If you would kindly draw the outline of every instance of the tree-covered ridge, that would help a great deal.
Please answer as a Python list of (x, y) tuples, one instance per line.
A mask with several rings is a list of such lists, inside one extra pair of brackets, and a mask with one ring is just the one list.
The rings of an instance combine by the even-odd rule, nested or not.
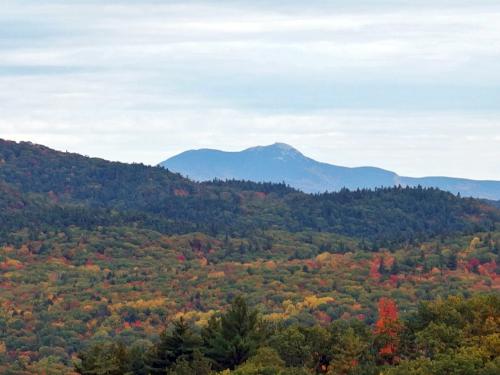
[(379, 300), (376, 325), (370, 326), (357, 319), (337, 320), (326, 326), (288, 325), (273, 325), (258, 315), (257, 310), (251, 309), (242, 297), (237, 297), (227, 311), (213, 318), (203, 327), (192, 326), (182, 319), (173, 322), (170, 328), (164, 331), (156, 341), (146, 345), (143, 341), (127, 346), (120, 342), (99, 343), (82, 352), (75, 368), (79, 374), (94, 375), (105, 373), (111, 375), (134, 374), (206, 375), (215, 374), (255, 375), (316, 374), (338, 375), (351, 374), (447, 374), (466, 375), (473, 374), (492, 375), (500, 372), (500, 300), (497, 296), (491, 295), (466, 299), (453, 297), (420, 304), (418, 311), (400, 318), (396, 302), (390, 299), (383, 298)]
[(282, 185), (232, 181), (197, 184), (160, 168), (134, 164), (115, 163), (51, 150), (45, 147), (31, 144), (0, 141), (0, 181), (4, 190), (8, 188), (20, 204), (1, 200), (3, 208), (0, 218), (4, 228), (1, 233), (3, 242), (13, 239), (7, 235), (25, 228), (36, 233), (60, 226), (76, 225), (91, 228), (101, 225), (131, 225), (170, 234), (200, 231), (217, 236), (226, 235), (246, 237), (256, 231), (271, 228), (296, 232), (306, 230), (337, 233), (385, 245), (397, 242), (425, 240), (434, 236), (494, 229), (498, 216), (498, 211), (477, 200), (457, 198), (451, 194), (434, 189), (396, 187), (383, 189), (311, 195), (301, 193)]

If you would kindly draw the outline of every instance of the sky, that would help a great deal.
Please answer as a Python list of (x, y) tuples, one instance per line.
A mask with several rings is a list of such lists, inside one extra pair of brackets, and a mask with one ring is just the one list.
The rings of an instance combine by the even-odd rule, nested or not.
[(234, 150), (284, 141), (317, 160), (345, 166), (379, 166), (407, 176), (441, 175), (500, 180), (500, 1), (396, 0), (303, 1), (215, 0), (196, 1), (68, 0), (0, 0), (0, 138), (41, 143), (50, 147), (113, 160), (154, 164), (185, 150), (199, 148)]

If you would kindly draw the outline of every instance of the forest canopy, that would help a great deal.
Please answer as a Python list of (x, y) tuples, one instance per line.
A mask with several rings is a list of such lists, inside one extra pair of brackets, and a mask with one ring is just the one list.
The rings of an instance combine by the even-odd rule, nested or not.
[(500, 266), (499, 210), (487, 202), (462, 198), (436, 189), (399, 187), (307, 195), (282, 184), (227, 181), (196, 183), (158, 167), (113, 162), (55, 151), (38, 145), (0, 140), (0, 374), (165, 374), (372, 374), (446, 374), (449, 367), (457, 374), (498, 374), (498, 298)]

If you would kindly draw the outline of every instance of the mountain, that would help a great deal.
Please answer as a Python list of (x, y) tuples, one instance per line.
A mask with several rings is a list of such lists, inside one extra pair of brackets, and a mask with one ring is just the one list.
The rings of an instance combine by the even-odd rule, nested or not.
[[(271, 339), (259, 333), (265, 345), (282, 342), (289, 335), (295, 342), (290, 346), (317, 353), (317, 341), (328, 331), (328, 343), (343, 343), (336, 332), (341, 327), (353, 332), (367, 332), (367, 342), (377, 343), (371, 336), (377, 316), (377, 305), (389, 298), (402, 315), (414, 311), (422, 301), (453, 295), (497, 294), (500, 287), (500, 211), (480, 200), (460, 197), (434, 188), (397, 187), (315, 194), (307, 194), (282, 184), (232, 180), (197, 183), (160, 167), (120, 163), (58, 151), (31, 143), (0, 140), (0, 374), (71, 374), (76, 373), (147, 374), (153, 349), (166, 337), (162, 332), (180, 318), (199, 327), (214, 328), (213, 320), (241, 295), (267, 320), (280, 323), (271, 327), (312, 327), (296, 340), (296, 333)], [(463, 313), (482, 328), (493, 312), (483, 298), (473, 305), (485, 313)], [(130, 358), (132, 369), (119, 367), (108, 349), (117, 347), (120, 359)], [(385, 362), (372, 356), (380, 348), (366, 345), (366, 356), (376, 366)], [(281, 152), (301, 158), (294, 150), (280, 145)], [(318, 364), (311, 363), (311, 369), (298, 374), (313, 373)], [(308, 337), (315, 346), (303, 343), (301, 336)], [(435, 315), (425, 312), (425, 317), (435, 322)], [(171, 374), (195, 372), (187, 370)], [(491, 327), (485, 332), (495, 334)], [(419, 348), (405, 343), (404, 347)]]
[(465, 196), (495, 200), (500, 200), (500, 181), (479, 181), (466, 179), (445, 177), (429, 177), (417, 178), (400, 176), (393, 172), (374, 167), (362, 167), (350, 168), (319, 162), (307, 157), (291, 146), (281, 143), (276, 143), (269, 146), (260, 146), (251, 148), (238, 152), (228, 152), (210, 149), (190, 150), (165, 160), (160, 165), (172, 171), (179, 173), (197, 181), (208, 181), (214, 179), (233, 179), (263, 182), (284, 182), (293, 187), (309, 193), (315, 193), (329, 191), (338, 191), (344, 187), (353, 190), (360, 189), (372, 189), (378, 187), (388, 187), (396, 185), (434, 187)]

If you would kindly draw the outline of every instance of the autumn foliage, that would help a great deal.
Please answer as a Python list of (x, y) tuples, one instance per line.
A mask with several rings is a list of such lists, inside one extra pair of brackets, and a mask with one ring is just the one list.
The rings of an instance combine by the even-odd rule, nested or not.
[[(437, 296), (495, 294), (500, 290), (500, 211), (472, 199), (463, 199), (435, 189), (401, 187), (307, 195), (280, 184), (233, 181), (194, 182), (160, 168), (109, 162), (56, 151), (40, 146), (0, 140), (0, 374), (70, 374), (78, 354), (97, 345), (95, 352), (89, 351), (101, 374), (150, 374), (136, 367), (147, 363), (151, 348), (158, 344), (159, 334), (182, 316), (197, 335), (214, 317), (218, 320), (236, 295), (243, 295), (253, 307), (258, 307), (262, 320), (260, 355), (271, 361), (275, 356), (266, 345), (276, 350), (288, 366), (306, 370), (319, 369), (336, 375), (349, 373), (356, 366), (362, 374), (366, 366), (402, 365), (415, 357), (449, 354), (463, 339), (455, 333), (465, 325), (448, 328), (449, 319), (434, 327), (434, 312), (428, 325), (409, 328), (407, 317), (421, 303)], [(497, 309), (467, 316), (460, 305), (452, 320), (472, 317), (476, 323), (473, 330), (464, 330), (464, 334), (475, 333), (484, 322), (489, 340), (477, 339), (478, 346), (470, 363), (484, 364), (498, 357)], [(225, 355), (235, 347), (250, 347), (249, 356), (257, 355), (253, 335), (216, 334), (200, 349), (219, 349)], [(202, 369), (204, 350), (171, 363), (177, 374), (200, 375), (189, 368)], [(235, 374), (264, 372), (263, 358), (249, 359), (250, 364)], [(374, 325), (379, 296), (393, 297), (403, 313), (401, 324), (394, 300), (380, 299), (378, 324)], [(274, 340), (269, 339), (268, 327), (288, 327), (273, 334)], [(450, 304), (446, 304), (442, 316), (449, 317)], [(400, 334), (404, 332), (421, 332), (419, 337)], [(130, 360), (124, 372), (121, 359)], [(279, 375), (293, 373), (288, 368)]]
[(398, 348), (399, 338), (402, 327), (398, 315), (398, 309), (394, 300), (387, 298), (380, 298), (378, 305), (378, 310), (379, 318), (376, 322), (374, 332), (379, 338), (380, 345), (379, 352), (380, 356), (386, 361), (391, 363), (395, 361)]

